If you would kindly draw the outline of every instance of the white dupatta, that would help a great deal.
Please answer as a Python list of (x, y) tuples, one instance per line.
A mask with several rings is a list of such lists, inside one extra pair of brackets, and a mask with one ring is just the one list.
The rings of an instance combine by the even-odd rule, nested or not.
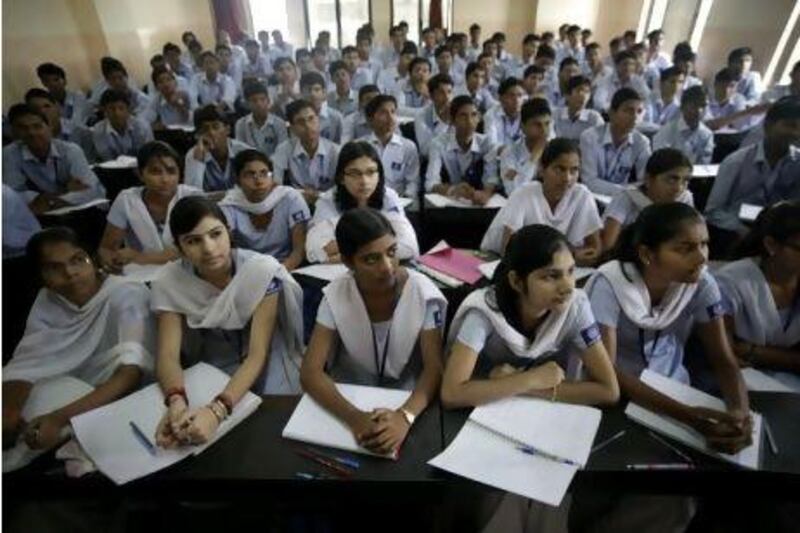
[[(637, 209), (637, 213), (640, 212), (648, 206), (653, 204), (653, 201), (641, 190), (639, 185), (632, 185), (623, 190), (623, 193), (627, 195), (630, 200)], [(694, 207), (693, 194), (687, 188), (683, 192), (675, 201), (689, 205)]]
[(280, 202), (284, 198), (294, 190), (291, 187), (280, 185), (275, 186), (265, 199), (260, 202), (252, 202), (248, 200), (241, 188), (238, 185), (228, 191), (219, 203), (220, 207), (230, 206), (235, 207), (252, 215), (263, 215), (272, 211)]
[(163, 251), (166, 247), (173, 246), (173, 240), (169, 226), (169, 217), (174, 206), (182, 197), (204, 194), (200, 190), (187, 185), (179, 184), (175, 194), (169, 203), (163, 231), (159, 232), (157, 227), (144, 202), (143, 197), (144, 187), (133, 187), (120, 192), (115, 202), (121, 202), (130, 227), (142, 246), (144, 251)]

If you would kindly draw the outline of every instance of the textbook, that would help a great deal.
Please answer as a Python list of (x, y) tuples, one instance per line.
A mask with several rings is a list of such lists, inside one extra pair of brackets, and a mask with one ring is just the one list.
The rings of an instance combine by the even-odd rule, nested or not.
[[(282, 435), (285, 438), (338, 449), (380, 457), (397, 459), (397, 455), (382, 456), (369, 451), (358, 444), (349, 427), (342, 421), (318, 404), (307, 392), (301, 399), (283, 430)], [(336, 388), (348, 401), (362, 411), (371, 411), (377, 408), (397, 409), (405, 403), (410, 395), (410, 391), (337, 383)]]
[(467, 421), (454, 440), (444, 451), (429, 462), (432, 466), (488, 485), (554, 506), (560, 504), (576, 472), (586, 465), (601, 419), (601, 410), (591, 407), (574, 405), (532, 398), (513, 397), (475, 408)]
[(125, 155), (119, 155), (116, 159), (107, 161), (97, 164), (97, 167), (105, 169), (133, 169), (137, 168), (137, 161), (136, 157), (129, 156)]
[[(71, 423), (77, 439), (99, 470), (119, 486), (167, 467), (190, 456), (200, 454), (255, 411), (263, 400), (256, 395), (248, 391), (236, 405), (232, 414), (220, 424), (213, 439), (204, 445), (182, 447), (169, 450), (155, 447), (156, 429), (166, 409), (162, 392), (158, 384), (154, 383), (115, 402), (72, 418)], [(215, 367), (201, 362), (184, 371), (184, 384), (191, 408), (208, 404), (228, 383), (230, 376)], [(132, 424), (141, 430), (141, 435), (134, 430)]]
[[(696, 430), (667, 416), (655, 413), (630, 401), (624, 413), (634, 421), (650, 429), (706, 454), (750, 469), (759, 469), (759, 463), (761, 443), (762, 417), (757, 413), (751, 413), (753, 418), (753, 444), (734, 455), (720, 453), (708, 447), (705, 438)], [(687, 405), (704, 407), (722, 411), (727, 410), (722, 400), (686, 385), (670, 379), (655, 372), (645, 369), (639, 377), (644, 383), (665, 395)]]
[(481, 279), (482, 274), (478, 267), (485, 262), (481, 259), (463, 251), (451, 248), (445, 241), (441, 241), (424, 255), (418, 258), (418, 263), (436, 271), (469, 284), (474, 284)]

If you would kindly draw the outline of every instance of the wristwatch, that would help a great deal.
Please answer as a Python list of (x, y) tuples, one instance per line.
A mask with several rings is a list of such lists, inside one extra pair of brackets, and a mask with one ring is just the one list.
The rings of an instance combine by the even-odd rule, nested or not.
[(402, 414), (409, 426), (409, 427), (413, 426), (413, 424), (415, 420), (416, 416), (406, 409), (401, 408), (397, 410)]

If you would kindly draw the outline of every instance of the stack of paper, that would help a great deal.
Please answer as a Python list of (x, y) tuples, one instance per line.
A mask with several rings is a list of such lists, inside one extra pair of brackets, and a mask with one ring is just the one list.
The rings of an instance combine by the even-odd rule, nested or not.
[(719, 169), (719, 164), (712, 164), (704, 165), (697, 164), (693, 165), (692, 178), (707, 178), (716, 177)]
[(474, 284), (480, 279), (482, 274), (478, 267), (484, 263), (483, 260), (475, 256), (465, 252), (451, 248), (445, 241), (441, 241), (428, 252), (419, 258), (418, 262), (424, 266), (466, 283), (470, 284)]
[(766, 373), (752, 368), (744, 368), (741, 372), (747, 388), (752, 391), (775, 392), (799, 392)]
[(501, 208), (506, 205), (507, 199), (498, 194), (494, 194), (484, 206), (476, 205), (466, 199), (450, 197), (435, 193), (429, 193), (425, 195), (425, 199), (432, 207), (439, 208), (449, 207), (466, 208)]
[[(761, 443), (762, 416), (756, 413), (752, 413), (753, 421), (753, 444), (734, 455), (720, 453), (708, 447), (705, 437), (692, 428), (664, 415), (658, 414), (631, 402), (625, 410), (625, 414), (633, 420), (657, 432), (669, 437), (706, 454), (752, 469), (758, 469)], [(725, 404), (720, 399), (646, 369), (639, 377), (644, 383), (671, 398), (686, 405), (710, 408), (720, 411), (726, 411)]]
[(605, 195), (597, 193), (592, 193), (595, 200), (599, 203), (604, 206), (608, 206), (611, 202), (612, 201), (612, 197), (608, 195)]
[(755, 221), (758, 216), (763, 209), (762, 206), (753, 205), (744, 203), (740, 205), (739, 217), (742, 221), (751, 222)]
[(95, 207), (106, 206), (110, 203), (108, 199), (103, 198), (101, 199), (97, 199), (78, 205), (71, 205), (51, 210), (44, 213), (44, 215), (55, 216), (65, 215), (71, 213)]
[(494, 487), (555, 506), (560, 504), (575, 473), (586, 464), (601, 418), (601, 413), (598, 409), (529, 398), (514, 397), (476, 408), (465, 425), (447, 449), (428, 463), (433, 466)]
[(97, 164), (97, 167), (105, 169), (133, 169), (137, 168), (137, 160), (135, 157), (124, 155), (119, 155), (116, 159), (104, 162)]
[(314, 264), (293, 270), (292, 274), (304, 275), (325, 281), (331, 281), (347, 273), (348, 271), (347, 267), (342, 264)]
[[(308, 394), (305, 393), (281, 434), (284, 438), (370, 455), (376, 455), (358, 444), (349, 427), (322, 407)], [(405, 403), (410, 395), (410, 391), (344, 384), (335, 384), (339, 393), (360, 410), (369, 412), (377, 408), (397, 409)], [(396, 459), (396, 454), (386, 457)]]
[[(170, 450), (158, 449), (154, 453), (137, 438), (131, 427), (131, 421), (138, 427), (154, 447), (157, 427), (166, 410), (163, 401), (163, 394), (158, 384), (153, 384), (141, 390), (113, 403), (72, 418), (71, 422), (77, 439), (101, 472), (118, 484), (123, 484), (169, 466), (189, 456), (199, 454), (217, 441), (256, 410), (262, 401), (259, 397), (249, 392), (237, 403), (231, 416), (221, 423), (213, 439), (204, 445), (184, 447)], [(230, 377), (219, 369), (205, 363), (199, 363), (184, 372), (184, 386), (192, 408), (210, 403), (226, 386)]]

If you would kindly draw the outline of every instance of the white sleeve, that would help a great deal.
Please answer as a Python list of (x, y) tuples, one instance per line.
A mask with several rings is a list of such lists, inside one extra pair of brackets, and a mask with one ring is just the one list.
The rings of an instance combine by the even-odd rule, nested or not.
[(307, 233), (305, 246), (307, 259), (312, 263), (323, 263), (328, 261), (328, 256), (324, 249), (326, 245), (335, 240), (335, 219), (326, 219), (316, 222), (312, 221)]
[(206, 167), (204, 161), (198, 161), (194, 156), (194, 146), (187, 151), (185, 158), (184, 181), (185, 184), (202, 190), (204, 189), (203, 184)]
[(400, 260), (413, 259), (420, 255), (417, 237), (414, 229), (407, 217), (403, 214), (385, 214), (392, 226), (395, 232), (398, 246), (397, 256)]

